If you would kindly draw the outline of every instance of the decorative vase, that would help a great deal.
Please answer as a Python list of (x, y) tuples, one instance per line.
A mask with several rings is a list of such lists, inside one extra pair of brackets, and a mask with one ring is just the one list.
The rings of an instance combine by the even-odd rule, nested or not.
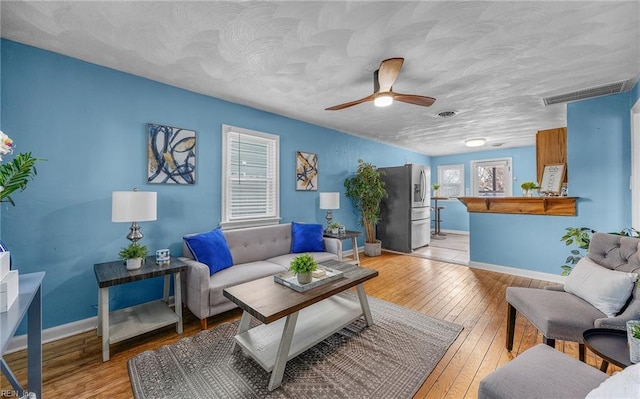
[(312, 280), (312, 273), (310, 272), (308, 273), (298, 273), (297, 275), (297, 279), (300, 284), (307, 284), (311, 282)]
[(522, 189), (522, 196), (525, 197), (531, 197), (532, 195), (532, 191), (529, 189)]
[(142, 266), (142, 258), (129, 258), (131, 259), (127, 259), (126, 264), (127, 270), (136, 270), (141, 268)]
[(640, 320), (631, 320), (626, 322), (627, 328), (627, 334), (629, 347), (630, 361), (635, 364), (636, 363), (640, 363), (640, 338), (635, 338), (632, 334), (632, 327), (636, 324), (640, 324)]
[(337, 228), (333, 229), (330, 230), (331, 234), (337, 235), (339, 233), (339, 229)]
[(372, 257), (379, 256), (381, 255), (381, 241), (377, 239), (375, 243), (369, 243), (365, 242), (364, 247), (364, 251), (365, 255)]

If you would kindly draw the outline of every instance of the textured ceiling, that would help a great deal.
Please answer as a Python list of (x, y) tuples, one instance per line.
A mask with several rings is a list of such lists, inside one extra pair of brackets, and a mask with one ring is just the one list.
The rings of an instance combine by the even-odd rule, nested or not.
[[(62, 2), (2, 1), (0, 33), (2, 37), (182, 88), (432, 155), (440, 155), (472, 151), (462, 145), (465, 138), (485, 137), (488, 142), (481, 150), (500, 144), (505, 148), (535, 144), (535, 131), (566, 125), (566, 104), (543, 106), (542, 97), (639, 77), (640, 73), (640, 2), (589, 1), (481, 2), (431, 1), (390, 2), (378, 1), (191, 2), (187, 1)], [(404, 56), (405, 63), (393, 91), (436, 97), (436, 102), (430, 109), (400, 102), (383, 109), (367, 103), (339, 111), (324, 111), (326, 107), (365, 97), (373, 92), (372, 74), (383, 59)], [(441, 111), (457, 111), (456, 117), (444, 119), (435, 115)]]

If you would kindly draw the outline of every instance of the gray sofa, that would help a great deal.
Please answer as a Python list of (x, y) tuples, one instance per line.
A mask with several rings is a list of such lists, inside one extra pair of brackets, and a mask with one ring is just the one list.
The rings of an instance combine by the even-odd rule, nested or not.
[[(183, 282), (183, 293), (187, 307), (199, 318), (203, 329), (207, 329), (207, 318), (234, 308), (237, 306), (223, 296), (223, 290), (228, 287), (279, 273), (287, 270), (292, 259), (299, 254), (291, 253), (291, 223), (277, 225), (224, 231), (223, 233), (227, 241), (233, 260), (233, 265), (210, 276), (210, 271), (208, 266), (195, 260), (183, 239), (183, 257), (178, 258), (188, 265), (187, 275)], [(310, 252), (317, 262), (329, 260), (342, 260), (342, 240), (324, 237), (325, 252)]]

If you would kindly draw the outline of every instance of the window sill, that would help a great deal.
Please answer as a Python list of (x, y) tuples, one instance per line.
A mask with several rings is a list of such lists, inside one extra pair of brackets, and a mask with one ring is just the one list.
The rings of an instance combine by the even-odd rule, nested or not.
[(264, 226), (273, 225), (279, 224), (280, 220), (279, 216), (274, 218), (257, 219), (230, 221), (221, 222), (220, 225), (222, 228), (222, 230), (229, 230), (245, 228)]
[(514, 214), (545, 215), (554, 216), (576, 216), (576, 204), (578, 197), (460, 197), (457, 199), (466, 206), (468, 212), (473, 213), (491, 213)]

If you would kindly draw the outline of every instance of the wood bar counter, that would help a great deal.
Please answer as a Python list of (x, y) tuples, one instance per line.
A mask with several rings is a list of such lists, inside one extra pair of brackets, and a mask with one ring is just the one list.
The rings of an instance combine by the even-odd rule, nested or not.
[(561, 197), (556, 197), (458, 197), (459, 201), (463, 203), (467, 208), (467, 212), (486, 213), (521, 214), (559, 216), (576, 216), (576, 204), (578, 197)]

